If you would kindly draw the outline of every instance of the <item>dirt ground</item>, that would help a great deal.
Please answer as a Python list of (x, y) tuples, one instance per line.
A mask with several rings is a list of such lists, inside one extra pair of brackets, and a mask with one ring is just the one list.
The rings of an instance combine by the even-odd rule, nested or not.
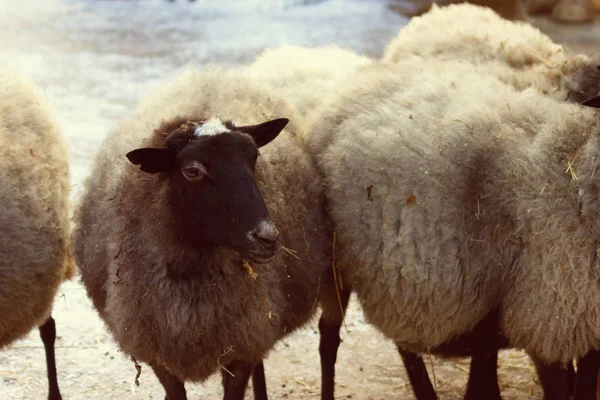
[[(59, 382), (64, 399), (108, 400), (117, 399), (163, 399), (163, 390), (148, 366), (142, 365), (139, 389), (134, 386), (136, 371), (134, 365), (119, 351), (94, 311), (79, 282), (73, 281), (63, 285), (60, 296), (56, 300), (54, 313), (59, 337), (56, 344)], [(362, 400), (411, 399), (412, 395), (403, 366), (393, 344), (385, 339), (364, 321), (357, 303), (353, 298), (347, 317), (347, 332), (342, 328), (343, 342), (340, 347), (337, 366), (337, 385), (336, 398)], [(318, 349), (318, 334), (315, 321), (278, 345), (265, 362), (268, 390), (271, 399), (319, 399), (320, 383), (320, 371)], [(24, 340), (15, 343), (7, 350), (0, 353), (0, 398), (5, 399), (45, 399), (47, 388), (44, 349), (38, 334), (35, 330)], [(505, 400), (514, 400), (542, 398), (532, 364), (521, 351), (502, 351), (499, 363), (501, 389)], [(457, 400), (462, 398), (469, 366), (467, 360), (442, 361), (426, 356), (426, 362), (441, 399)], [(204, 384), (186, 384), (190, 399), (221, 399), (220, 377), (215, 376)], [(245, 398), (252, 399), (250, 388)]]
[[(91, 306), (80, 283), (76, 280), (63, 285), (60, 295), (56, 300), (54, 313), (59, 337), (56, 346), (59, 382), (64, 399), (164, 399), (162, 388), (148, 367), (143, 364), (139, 388), (134, 385), (136, 370), (133, 364), (119, 351)], [(404, 399), (413, 398), (403, 367), (392, 343), (386, 340), (365, 322), (356, 300), (352, 299), (346, 321), (348, 331), (342, 330), (343, 343), (340, 347), (337, 365), (337, 398), (373, 400)], [(318, 349), (318, 334), (315, 320), (311, 325), (278, 344), (265, 362), (268, 389), (271, 399), (319, 399), (320, 371)], [(47, 391), (46, 371), (44, 351), (38, 334), (35, 330), (27, 337), (0, 353), (0, 399), (45, 399)], [(541, 392), (532, 364), (522, 351), (501, 351), (499, 362), (499, 373), (502, 395), (505, 400), (542, 399)], [(440, 399), (456, 400), (462, 398), (468, 374), (468, 359), (444, 361), (425, 355), (429, 371), (434, 380)], [(600, 54), (600, 24), (589, 26), (561, 26), (537, 17), (535, 22), (556, 40), (568, 44), (574, 51)], [(219, 399), (222, 395), (219, 376), (215, 376), (203, 384), (187, 384), (190, 399)], [(251, 389), (245, 398), (252, 399)]]

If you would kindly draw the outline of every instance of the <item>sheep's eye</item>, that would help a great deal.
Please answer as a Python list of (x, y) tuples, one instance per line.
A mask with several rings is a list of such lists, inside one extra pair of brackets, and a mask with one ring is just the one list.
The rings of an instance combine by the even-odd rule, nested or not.
[(200, 164), (194, 163), (195, 165), (183, 167), (182, 172), (185, 178), (189, 180), (199, 180), (203, 178), (206, 174), (206, 169), (202, 166)]
[(191, 168), (187, 168), (183, 170), (184, 174), (189, 178), (195, 178), (199, 177), (201, 173), (199, 169), (193, 167)]

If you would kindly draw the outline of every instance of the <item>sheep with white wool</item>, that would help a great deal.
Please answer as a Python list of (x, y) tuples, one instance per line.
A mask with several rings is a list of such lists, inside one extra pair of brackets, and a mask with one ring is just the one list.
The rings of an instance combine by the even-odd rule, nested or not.
[(49, 400), (61, 400), (56, 374), (54, 343), (56, 336), (55, 323), (51, 315), (53, 301), (61, 283), (73, 276), (74, 268), (69, 249), (69, 213), (68, 209), (69, 177), (67, 149), (51, 111), (30, 80), (13, 71), (0, 70), (0, 146), (3, 152), (0, 173), (0, 255), (0, 349), (29, 333), (34, 327), (38, 327), (46, 352), (49, 387)]
[(295, 105), (302, 117), (307, 117), (320, 103), (322, 99), (337, 85), (359, 68), (370, 64), (374, 61), (365, 56), (357, 54), (349, 50), (333, 45), (317, 47), (307, 47), (291, 45), (283, 45), (278, 47), (266, 49), (253, 63), (246, 68), (246, 72), (252, 77), (266, 83)]
[[(284, 45), (274, 48), (265, 50), (254, 63), (243, 69), (244, 73), (269, 85), (297, 107), (304, 117), (310, 118), (324, 99), (353, 73), (363, 67), (373, 64), (373, 60), (333, 45), (313, 48), (289, 45)], [(322, 400), (333, 400), (334, 396), (335, 363), (340, 340), (338, 332), (344, 316), (342, 311), (347, 307), (350, 292), (336, 287), (332, 275), (328, 273), (323, 283), (320, 300), (320, 304), (322, 312), (319, 327), (324, 334), (320, 346), (322, 358)], [(427, 374), (422, 358), (418, 354), (414, 354), (402, 349), (401, 353), (407, 370), (415, 376)], [(416, 381), (412, 383), (418, 392), (422, 385)], [(340, 273), (337, 279), (344, 280)]]
[(102, 145), (76, 217), (75, 251), (84, 284), (95, 307), (124, 352), (151, 365), (171, 400), (186, 399), (183, 381), (203, 381), (220, 369), (224, 378), (225, 399), (242, 399), (250, 375), (254, 369), (254, 392), (257, 399), (266, 399), (262, 361), (277, 341), (306, 323), (316, 310), (321, 280), (331, 263), (331, 225), (324, 212), (321, 181), (315, 166), (301, 144), (302, 122), (288, 103), (266, 86), (232, 71), (189, 71), (148, 98), (132, 116), (124, 120)]
[(597, 68), (600, 62), (583, 55), (574, 55), (562, 46), (555, 43), (538, 29), (527, 23), (507, 21), (488, 8), (465, 3), (441, 8), (434, 5), (431, 11), (420, 17), (413, 18), (386, 47), (382, 61), (386, 63), (404, 63), (406, 59), (416, 55), (428, 61), (453, 60), (461, 60), (485, 66), (502, 80), (520, 90), (533, 87), (556, 98), (564, 99), (569, 98), (577, 103), (600, 94), (600, 72)]
[[(596, 257), (600, 241), (598, 158), (600, 151), (600, 131), (598, 117), (594, 110), (541, 95), (534, 89), (517, 92), (493, 75), (468, 63), (447, 61), (419, 71), (401, 65), (382, 64), (362, 69), (325, 103), (311, 128), (309, 145), (324, 176), (328, 206), (337, 237), (336, 258), (339, 267), (355, 289), (367, 320), (402, 348), (417, 352), (448, 354), (457, 350), (465, 355), (495, 357), (498, 349), (508, 345), (524, 349), (534, 359), (547, 399), (568, 399), (568, 374), (561, 366), (600, 348), (600, 288), (600, 260)], [(467, 393), (467, 398), (499, 399), (494, 359), (479, 392)], [(595, 395), (595, 388), (579, 386), (579, 398)], [(479, 373), (472, 365), (470, 381)], [(428, 393), (422, 399), (436, 396)]]

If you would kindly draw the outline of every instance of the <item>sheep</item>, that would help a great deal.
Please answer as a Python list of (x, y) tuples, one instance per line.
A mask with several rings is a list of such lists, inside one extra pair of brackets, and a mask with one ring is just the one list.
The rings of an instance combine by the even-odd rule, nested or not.
[[(547, 398), (567, 399), (569, 372), (561, 367), (600, 348), (600, 307), (597, 284), (600, 273), (596, 251), (600, 240), (599, 211), (594, 195), (599, 192), (595, 178), (599, 141), (598, 117), (591, 109), (540, 94), (533, 88), (517, 91), (480, 66), (458, 61), (442, 61), (430, 67), (417, 70), (398, 64), (381, 64), (361, 69), (321, 106), (308, 133), (308, 144), (324, 177), (326, 197), (336, 236), (336, 263), (357, 294), (367, 320), (400, 347), (415, 352), (473, 355), (470, 383), (476, 373), (488, 377), (475, 389), (489, 391), (467, 392), (466, 398), (500, 399), (495, 374), (495, 355), (498, 349), (508, 346), (525, 349), (534, 361)], [(472, 366), (480, 359), (494, 371), (480, 371)], [(578, 387), (575, 394), (587, 398), (582, 387)], [(436, 398), (431, 390), (420, 398)], [(598, 99), (586, 103), (598, 107)]]
[[(348, 76), (355, 71), (374, 62), (370, 59), (333, 45), (313, 48), (289, 45), (283, 45), (276, 48), (266, 50), (249, 66), (241, 68), (241, 72), (268, 84), (288, 100), (292, 101), (304, 118), (309, 119), (318, 107), (322, 99)], [(350, 297), (350, 292), (336, 287), (333, 276), (329, 274), (325, 280), (319, 303), (322, 312), (318, 328), (324, 333), (322, 337), (329, 340), (320, 342), (320, 348), (323, 355), (322, 362), (322, 390), (323, 400), (334, 400), (334, 367), (340, 342), (339, 327), (343, 320), (343, 312), (346, 308)], [(422, 358), (403, 349), (399, 349), (409, 376), (416, 378), (413, 385), (416, 391), (421, 390), (421, 382), (427, 374)], [(341, 273), (337, 280), (344, 281)]]
[(527, 24), (505, 21), (489, 9), (465, 4), (453, 6), (442, 9), (436, 6), (432, 12), (409, 23), (387, 47), (382, 62), (401, 62), (410, 68), (423, 68), (429, 66), (431, 60), (463, 59), (482, 66), (505, 82), (520, 90), (535, 86), (541, 93), (557, 98), (576, 102), (580, 102), (600, 93), (600, 70), (597, 66), (600, 62), (582, 55), (572, 56), (561, 46), (554, 43), (537, 29)]
[(290, 45), (284, 45), (268, 49), (261, 53), (253, 63), (245, 68), (248, 75), (269, 85), (294, 104), (303, 118), (308, 117), (326, 94), (346, 77), (360, 67), (370, 64), (374, 61), (365, 56), (356, 54), (351, 51), (332, 45), (311, 48), (307, 47)]
[(261, 83), (233, 71), (211, 69), (201, 72), (191, 69), (144, 100), (132, 116), (123, 120), (101, 146), (76, 214), (75, 255), (87, 293), (121, 349), (136, 360), (149, 364), (162, 384), (169, 400), (186, 399), (183, 381), (203, 381), (220, 369), (224, 378), (224, 399), (243, 399), (246, 384), (254, 368), (255, 399), (267, 399), (262, 361), (277, 341), (303, 325), (315, 314), (321, 284), (331, 270), (331, 223), (326, 217), (320, 176), (300, 140), (304, 125), (289, 103)]
[[(357, 55), (347, 50), (334, 46), (311, 48), (299, 46), (285, 45), (272, 49), (266, 49), (252, 65), (241, 69), (245, 73), (268, 84), (294, 103), (304, 117), (309, 119), (324, 97), (356, 70), (373, 63), (369, 58)], [(322, 356), (322, 394), (324, 400), (334, 400), (334, 368), (338, 347), (340, 343), (339, 327), (344, 317), (339, 308), (346, 310), (351, 291), (338, 288), (336, 292), (331, 280), (327, 280), (329, 291), (323, 290), (320, 304), (322, 311), (319, 327), (323, 334), (320, 346)], [(414, 390), (418, 393), (433, 391), (423, 360), (418, 354), (398, 348)], [(468, 390), (478, 390), (472, 385), (478, 385), (479, 379), (471, 379)], [(413, 57), (417, 62), (422, 63), (422, 58)], [(341, 273), (337, 271), (340, 280), (345, 280)], [(477, 360), (475, 366), (480, 365)], [(341, 294), (338, 300), (337, 293)], [(451, 353), (455, 350), (448, 349)]]
[(46, 354), (50, 400), (60, 400), (61, 396), (57, 380), (54, 347), (56, 335), (55, 322), (51, 315), (53, 300), (61, 283), (73, 276), (75, 270), (69, 250), (69, 174), (67, 148), (49, 107), (29, 79), (13, 71), (2, 69), (0, 73), (0, 143), (3, 150), (2, 165), (0, 169), (0, 254), (0, 335), (0, 349), (29, 333), (34, 327), (38, 327)]
[(434, 5), (431, 11), (421, 17), (413, 18), (386, 47), (381, 62), (392, 63), (402, 62), (411, 56), (418, 56), (428, 60), (462, 60), (485, 65), (505, 82), (520, 90), (533, 87), (556, 98), (568, 98), (574, 102), (580, 102), (596, 96), (600, 93), (600, 72), (597, 68), (600, 61), (583, 55), (571, 55), (563, 46), (553, 43), (551, 39), (536, 28), (526, 23), (505, 21), (490, 9), (465, 3), (441, 8)]

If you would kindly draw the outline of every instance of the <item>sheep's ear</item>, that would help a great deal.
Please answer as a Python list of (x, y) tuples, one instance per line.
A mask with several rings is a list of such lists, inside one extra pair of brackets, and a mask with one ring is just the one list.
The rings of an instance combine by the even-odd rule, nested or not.
[(126, 156), (132, 164), (140, 165), (141, 170), (148, 173), (156, 173), (166, 171), (172, 167), (174, 160), (174, 154), (169, 149), (153, 148), (141, 148), (128, 152)]
[(246, 133), (253, 137), (257, 147), (259, 148), (267, 144), (276, 138), (279, 134), (282, 131), (289, 121), (288, 119), (284, 118), (279, 118), (281, 119), (276, 119), (256, 125), (240, 127), (237, 127), (236, 130)]
[(597, 97), (589, 99), (583, 102), (582, 104), (585, 106), (596, 108), (600, 108), (600, 96), (597, 96)]

